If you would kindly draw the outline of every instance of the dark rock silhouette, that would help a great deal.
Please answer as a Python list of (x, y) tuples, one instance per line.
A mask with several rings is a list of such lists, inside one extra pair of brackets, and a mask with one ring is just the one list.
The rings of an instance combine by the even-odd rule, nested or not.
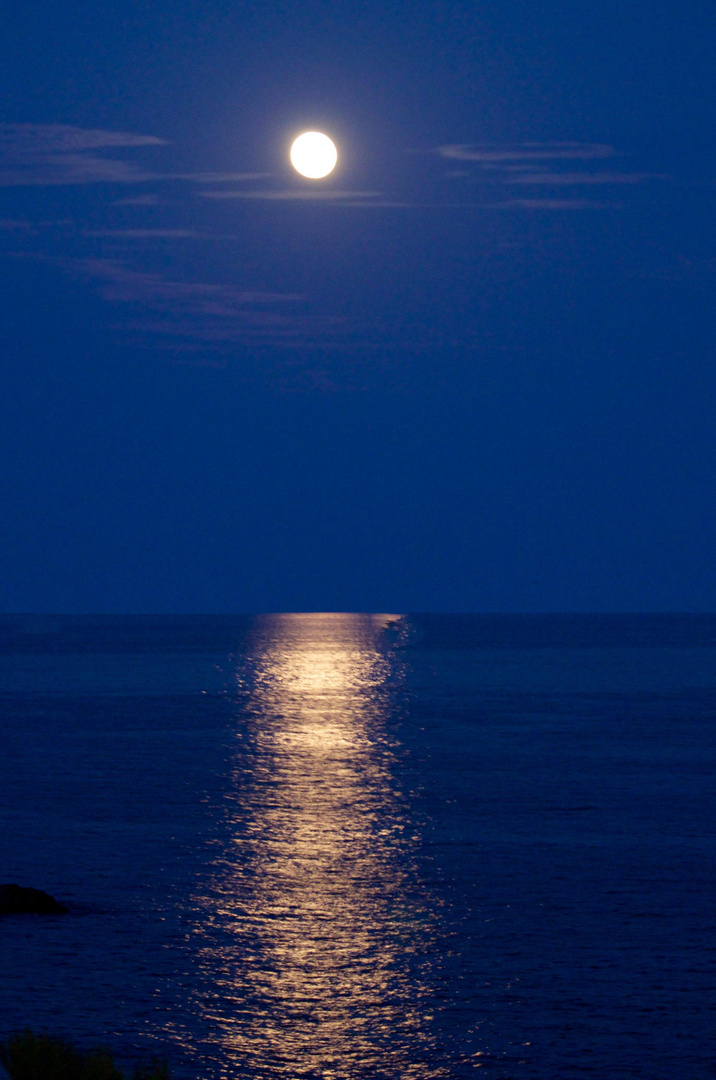
[(68, 909), (49, 894), (41, 890), (28, 887), (22, 887), (15, 884), (2, 884), (0, 888), (0, 914), (56, 914), (67, 913)]

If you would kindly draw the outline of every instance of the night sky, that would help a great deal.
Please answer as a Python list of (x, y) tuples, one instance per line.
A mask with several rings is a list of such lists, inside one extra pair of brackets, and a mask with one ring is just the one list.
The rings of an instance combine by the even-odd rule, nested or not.
[[(498, 611), (707, 611), (716, 609), (715, 535), (716, 154), (716, 24), (702, 0), (474, 0), (470, 3), (162, 0), (51, 3), (7, 4), (0, 31), (0, 278), (2, 293), (0, 609), (7, 612)], [(325, 181), (305, 181), (289, 167), (289, 143), (306, 128), (325, 131), (338, 145), (339, 165)]]

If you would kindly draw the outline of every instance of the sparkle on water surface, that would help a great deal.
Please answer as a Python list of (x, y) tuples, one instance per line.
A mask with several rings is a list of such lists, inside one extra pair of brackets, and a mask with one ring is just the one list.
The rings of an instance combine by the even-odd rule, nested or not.
[(376, 636), (399, 625), (393, 616), (332, 615), (275, 617), (266, 621), (261, 637), (237, 677), (247, 698), (248, 724), (236, 746), (232, 788), (226, 805), (234, 833), (216, 860), (211, 889), (203, 899), (206, 943), (199, 950), (199, 963), (216, 983), (216, 996), (203, 1003), (225, 1053), (227, 1078), (240, 1066), (255, 1076), (320, 1077), (446, 1075), (428, 1062), (430, 1046), (419, 955), (429, 944), (429, 927), (420, 901), (410, 902), (411, 838), (405, 808), (390, 772), (392, 749), (385, 722), (394, 709), (395, 668), (375, 646)]
[(243, 617), (0, 617), (0, 817), (0, 863), (6, 880), (43, 887), (69, 905), (68, 917), (3, 917), (0, 956), (0, 1039), (24, 1025), (73, 1037), (83, 1047), (111, 1045), (126, 1073), (153, 1053), (166, 1054), (175, 1080), (469, 1080), (478, 1068), (499, 1080), (653, 1080), (657, 1075), (699, 1080), (710, 1074), (714, 973), (708, 946), (713, 922), (714, 721), (716, 717), (716, 619), (712, 616), (467, 616), (274, 615)]

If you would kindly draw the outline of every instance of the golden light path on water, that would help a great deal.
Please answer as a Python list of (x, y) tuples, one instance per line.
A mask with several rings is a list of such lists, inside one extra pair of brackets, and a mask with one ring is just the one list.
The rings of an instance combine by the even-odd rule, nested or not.
[(238, 739), (228, 803), (229, 839), (214, 865), (214, 878), (202, 904), (205, 916), (204, 941), (199, 954), (205, 984), (216, 987), (199, 1006), (225, 1061), (225, 1076), (358, 1078), (442, 1076), (442, 1071), (430, 1063), (430, 1002), (421, 978), (422, 957), (429, 945), (429, 923), (413, 879), (411, 826), (403, 796), (394, 779), (395, 744), (389, 728), (400, 683), (399, 653), (384, 645), (389, 634), (401, 631), (398, 616), (331, 615), (267, 616), (259, 624), (255, 645), (238, 677), (247, 715), (242, 739)]

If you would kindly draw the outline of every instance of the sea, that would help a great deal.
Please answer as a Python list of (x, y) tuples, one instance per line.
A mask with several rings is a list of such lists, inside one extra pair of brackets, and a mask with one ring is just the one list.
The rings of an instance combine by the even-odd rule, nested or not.
[(174, 1080), (453, 1080), (484, 1075), (495, 1080), (706, 1080), (715, 1076), (716, 616), (706, 615), (472, 615), (327, 613), (244, 616), (0, 616), (0, 880), (44, 889), (69, 906), (68, 915), (0, 918), (0, 1040), (25, 1027), (71, 1038), (81, 1048), (109, 1046), (123, 1069), (164, 1056)]

